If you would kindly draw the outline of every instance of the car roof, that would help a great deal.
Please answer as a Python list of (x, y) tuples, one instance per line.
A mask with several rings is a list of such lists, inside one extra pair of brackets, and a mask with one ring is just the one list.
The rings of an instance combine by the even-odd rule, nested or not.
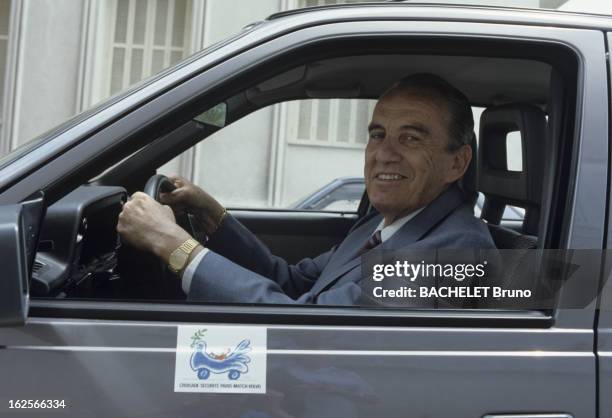
[[(473, 105), (485, 107), (496, 104), (526, 101), (544, 107), (548, 101), (550, 92), (549, 85), (551, 67), (535, 60), (523, 60), (515, 59), (511, 62), (506, 59), (492, 57), (446, 56), (436, 56), (420, 55), (418, 62), (409, 62), (406, 55), (390, 55), (384, 57), (389, 69), (373, 71), (367, 57), (342, 57), (315, 62), (300, 69), (291, 70), (279, 77), (281, 81), (286, 78), (293, 79), (294, 99), (308, 97), (312, 98), (345, 97), (377, 98), (389, 85), (389, 81), (414, 72), (433, 72), (446, 79), (466, 94)], [(284, 26), (295, 29), (318, 25), (357, 21), (396, 21), (400, 20), (510, 24), (528, 26), (580, 28), (612, 31), (612, 19), (606, 16), (551, 10), (469, 5), (395, 2), (326, 5), (299, 9), (277, 13), (270, 16), (262, 27)], [(275, 97), (274, 85), (276, 81), (270, 80), (266, 89), (249, 91), (249, 100), (260, 105), (281, 101), (284, 97)], [(342, 89), (335, 91), (328, 86), (345, 85), (362, 73), (367, 73), (367, 78), (359, 77), (363, 81), (353, 83), (353, 90)], [(496, 74), (495, 79), (490, 80), (489, 74)], [(514, 69), (511, 73), (505, 70), (510, 67)], [(341, 68), (351, 68), (348, 72)], [(308, 94), (303, 93), (308, 86)]]
[(327, 5), (288, 10), (270, 15), (266, 21), (277, 21), (286, 18), (307, 16), (311, 19), (319, 21), (326, 18), (335, 19), (399, 19), (412, 18), (420, 20), (446, 20), (469, 21), (491, 23), (510, 23), (526, 25), (536, 25), (607, 30), (612, 30), (612, 20), (609, 15), (550, 9), (534, 9), (505, 6), (464, 5), (437, 3), (417, 3), (409, 1), (391, 1), (387, 2), (355, 3)]

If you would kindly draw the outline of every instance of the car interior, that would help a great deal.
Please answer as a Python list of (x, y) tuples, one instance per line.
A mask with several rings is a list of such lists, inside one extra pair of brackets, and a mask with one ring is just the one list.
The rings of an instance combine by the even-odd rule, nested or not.
[[(487, 223), (498, 249), (562, 248), (569, 197), (561, 179), (571, 178), (577, 61), (572, 52), (562, 47), (536, 46), (522, 49), (520, 43), (505, 45), (503, 41), (482, 43), (426, 39), (408, 43), (404, 40), (378, 39), (376, 41), (318, 45), (265, 62), (249, 72), (232, 77), (212, 97), (186, 109), (184, 120), (177, 120), (160, 135), (149, 139), (147, 143), (49, 207), (44, 221), (32, 279), (31, 294), (36, 297), (71, 298), (184, 300), (185, 296), (161, 262), (122, 243), (115, 230), (117, 216), (130, 193), (145, 189), (154, 197), (167, 185), (156, 169), (211, 134), (255, 111), (274, 104), (307, 98), (375, 99), (396, 81), (409, 74), (427, 72), (441, 76), (467, 95), (472, 105), (484, 108), (472, 161), (461, 186), (476, 198), (478, 191), (485, 197), (480, 217)], [(364, 193), (357, 212), (353, 214), (296, 210), (250, 210), (246, 208), (231, 208), (230, 213), (260, 238), (273, 253), (292, 262), (321, 253), (340, 242), (357, 220), (373, 209)], [(506, 136), (518, 131), (521, 138), (522, 170), (508, 169)], [(524, 220), (505, 223), (501, 217), (507, 205), (525, 209)], [(178, 221), (197, 238), (201, 233), (188, 216)]]

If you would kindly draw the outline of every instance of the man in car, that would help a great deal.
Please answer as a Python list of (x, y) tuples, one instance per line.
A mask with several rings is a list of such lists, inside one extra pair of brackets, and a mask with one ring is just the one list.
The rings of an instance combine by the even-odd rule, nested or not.
[[(312, 259), (307, 258), (292, 266), (273, 254), (249, 231), (227, 212), (212, 196), (184, 179), (176, 177), (171, 179), (178, 189), (162, 195), (160, 200), (170, 206), (162, 206), (144, 193), (135, 193), (131, 201), (126, 203), (119, 217), (118, 230), (123, 239), (144, 250), (152, 251), (179, 274), (183, 289), (191, 300), (242, 303), (324, 304), (329, 305), (354, 304), (361, 298), (361, 255), (373, 248), (388, 249), (452, 249), (471, 248), (494, 249), (494, 243), (484, 223), (473, 216), (473, 209), (458, 184), (472, 159), (473, 117), (469, 101), (462, 93), (444, 80), (432, 74), (417, 74), (402, 79), (380, 97), (373, 112), (365, 154), (364, 174), (367, 193), (371, 204), (377, 211), (359, 221), (339, 245)], [(202, 245), (176, 224), (172, 209), (189, 211), (198, 218), (210, 239)]]

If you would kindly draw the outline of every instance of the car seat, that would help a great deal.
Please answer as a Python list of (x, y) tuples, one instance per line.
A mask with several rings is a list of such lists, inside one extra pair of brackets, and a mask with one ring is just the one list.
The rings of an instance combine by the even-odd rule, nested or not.
[[(496, 246), (501, 249), (523, 249), (536, 248), (542, 198), (543, 178), (545, 167), (544, 157), (546, 146), (546, 115), (542, 110), (532, 104), (508, 104), (488, 108), (481, 114), (478, 156), (477, 160), (478, 190), (483, 193), (485, 198), (480, 218), (486, 221)], [(509, 132), (519, 131), (521, 136), (522, 160), (522, 171), (512, 171), (508, 169), (507, 152), (507, 137)], [(525, 216), (519, 232), (500, 225), (506, 204), (525, 208)]]

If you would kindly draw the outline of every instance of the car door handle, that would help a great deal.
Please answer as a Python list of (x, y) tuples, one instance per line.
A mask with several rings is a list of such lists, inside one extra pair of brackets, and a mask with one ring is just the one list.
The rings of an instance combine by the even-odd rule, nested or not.
[(562, 413), (558, 413), (542, 414), (537, 413), (533, 414), (488, 414), (483, 416), (482, 418), (573, 418), (573, 416), (569, 414)]

